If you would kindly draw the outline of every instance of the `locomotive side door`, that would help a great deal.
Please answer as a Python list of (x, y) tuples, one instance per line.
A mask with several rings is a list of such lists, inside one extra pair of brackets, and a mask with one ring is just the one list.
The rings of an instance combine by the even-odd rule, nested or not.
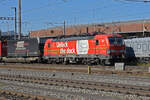
[(95, 53), (97, 56), (100, 52), (100, 43), (99, 39), (96, 39), (95, 42)]
[(95, 49), (96, 47), (96, 54), (98, 55), (102, 55), (106, 54), (106, 40), (104, 38), (100, 38), (95, 40), (96, 41), (95, 45), (96, 43)]
[(98, 46), (99, 42), (97, 38), (95, 41), (95, 54), (98, 54)]

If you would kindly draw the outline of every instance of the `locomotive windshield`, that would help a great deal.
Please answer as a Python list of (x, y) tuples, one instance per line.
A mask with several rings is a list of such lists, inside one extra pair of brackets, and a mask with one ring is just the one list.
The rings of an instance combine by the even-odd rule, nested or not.
[(123, 45), (123, 39), (119, 37), (110, 37), (108, 38), (111, 45), (117, 44), (122, 45)]

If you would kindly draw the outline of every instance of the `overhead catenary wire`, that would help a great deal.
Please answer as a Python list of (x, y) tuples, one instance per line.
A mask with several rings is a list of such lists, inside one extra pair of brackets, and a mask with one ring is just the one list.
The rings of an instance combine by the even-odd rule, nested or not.
[[(79, 11), (79, 10), (73, 11), (71, 12), (72, 15), (78, 14), (89, 11), (88, 12), (92, 12), (93, 13), (93, 11), (100, 10), (102, 11), (110, 7), (111, 4), (109, 4), (104, 6), (101, 6), (102, 7), (90, 8), (90, 9), (84, 9)], [(111, 8), (112, 11), (118, 9), (118, 7), (114, 6), (113, 8)], [(41, 20), (42, 18), (39, 18), (39, 19), (35, 19), (35, 20), (38, 20), (38, 21)], [(124, 7), (128, 7), (128, 5), (124, 5)], [(63, 12), (59, 12), (59, 14), (63, 14)], [(32, 9), (29, 10), (29, 13), (31, 11), (32, 12)], [(26, 12), (28, 10), (24, 11), (24, 13), (28, 13)], [(33, 10), (39, 10), (34, 8)], [(52, 15), (54, 15), (55, 12), (54, 11)], [(26, 17), (24, 16), (24, 18)], [(62, 4), (62, 3), (59, 3)], [(40, 9), (40, 7), (39, 8)], [(85, 15), (85, 14), (84, 15)], [(44, 19), (44, 18), (43, 18)], [(33, 20), (34, 20), (34, 19)]]
[(66, 3), (66, 0), (59, 0), (64, 2), (54, 3), (53, 5), (52, 3), (44, 4), (39, 7), (37, 7), (29, 9), (22, 11), (23, 14), (35, 11), (37, 11), (37, 10), (49, 7), (56, 6), (57, 5)]
[(150, 0), (115, 0), (118, 1), (122, 1), (135, 2), (146, 2), (144, 3), (149, 2), (150, 2)]

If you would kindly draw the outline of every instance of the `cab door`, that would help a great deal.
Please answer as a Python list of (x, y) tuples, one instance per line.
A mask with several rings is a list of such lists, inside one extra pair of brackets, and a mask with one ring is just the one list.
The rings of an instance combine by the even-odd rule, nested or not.
[(104, 38), (99, 38), (101, 39), (97, 39), (96, 42), (96, 54), (106, 55), (107, 47), (106, 39)]
[(95, 40), (95, 54), (99, 54), (100, 52), (100, 42), (97, 38), (97, 40)]

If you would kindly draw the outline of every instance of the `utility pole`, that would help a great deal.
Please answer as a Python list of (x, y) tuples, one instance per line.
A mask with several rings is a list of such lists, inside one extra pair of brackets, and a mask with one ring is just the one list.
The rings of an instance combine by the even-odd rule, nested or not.
[(10, 23), (6, 22), (8, 33), (7, 31), (8, 38), (10, 35), (9, 28), (9, 24)]
[(145, 36), (145, 32), (144, 34), (145, 30), (145, 26), (144, 23), (145, 25), (145, 20), (143, 20), (143, 26), (142, 24), (143, 29), (142, 27), (143, 31), (143, 38)]
[(64, 35), (66, 35), (66, 29), (65, 26), (66, 28), (65, 24), (66, 24), (64, 20)]
[(18, 20), (19, 24), (18, 22), (18, 31), (19, 35), (18, 38), (20, 41), (21, 37), (21, 0), (18, 0), (18, 18), (19, 16)]
[(16, 7), (13, 7), (11, 8), (15, 10), (15, 17), (14, 16), (15, 23), (14, 36), (14, 40), (16, 40), (17, 28), (17, 18), (16, 17), (17, 17), (16, 13), (17, 13)]

